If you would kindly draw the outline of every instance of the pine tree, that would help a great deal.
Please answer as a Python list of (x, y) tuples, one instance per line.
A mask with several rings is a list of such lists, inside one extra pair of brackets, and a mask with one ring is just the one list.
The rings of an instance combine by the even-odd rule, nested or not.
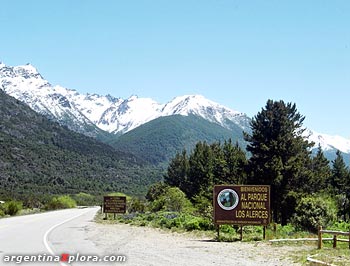
[(247, 176), (246, 174), (247, 160), (245, 152), (239, 147), (238, 143), (234, 144), (233, 146), (232, 141), (230, 138), (229, 140), (224, 142), (223, 148), (224, 157), (226, 162), (227, 168), (227, 173), (225, 177), (225, 182), (229, 184), (245, 184), (246, 182)]
[(178, 153), (170, 162), (164, 180), (167, 185), (179, 187), (191, 200), (206, 198), (211, 203), (213, 186), (217, 184), (243, 184), (246, 179), (246, 174), (245, 170), (247, 163), (245, 152), (237, 145), (233, 145), (231, 140), (227, 141), (226, 140), (222, 146), (220, 142), (216, 142), (210, 145), (205, 142), (198, 142), (189, 156), (188, 157), (185, 149), (182, 153)]
[(191, 154), (189, 160), (189, 168), (188, 185), (189, 193), (186, 195), (190, 198), (194, 198), (193, 197), (200, 194), (207, 195), (211, 195), (214, 183), (213, 180), (213, 158), (212, 151), (209, 145), (205, 142), (198, 142), (194, 150)]
[(164, 182), (168, 184), (170, 186), (179, 187), (182, 191), (186, 192), (188, 185), (188, 177), (189, 165), (187, 153), (185, 149), (181, 153), (177, 153), (174, 158), (173, 158), (169, 164), (167, 171), (167, 173), (164, 178)]
[(319, 146), (316, 155), (312, 159), (312, 165), (311, 167), (313, 175), (309, 182), (308, 189), (305, 191), (311, 194), (311, 193), (320, 192), (318, 191), (323, 191), (327, 188), (327, 184), (329, 181), (332, 175), (331, 170), (328, 159), (325, 157), (323, 152), (321, 146)]
[(210, 148), (211, 148), (213, 159), (213, 175), (212, 173), (213, 179), (213, 184), (222, 184), (226, 183), (226, 177), (228, 173), (228, 168), (227, 163), (225, 159), (225, 155), (221, 146), (220, 142), (216, 142), (212, 144), (211, 144)]
[(331, 180), (330, 182), (335, 194), (340, 194), (344, 192), (345, 192), (348, 182), (349, 184), (348, 177), (348, 170), (345, 163), (342, 155), (340, 151), (338, 150), (337, 149), (335, 161), (334, 159), (332, 162), (332, 173)]
[(332, 162), (332, 173), (330, 181), (332, 191), (338, 202), (338, 214), (339, 218), (341, 218), (345, 220), (349, 220), (350, 204), (350, 178), (349, 169), (347, 168), (342, 155), (339, 149), (336, 153), (336, 158)]
[(293, 213), (296, 204), (295, 193), (301, 192), (303, 183), (307, 182), (311, 177), (310, 162), (310, 153), (309, 149), (312, 145), (301, 135), (304, 131), (302, 126), (305, 118), (298, 112), (295, 104), (288, 103), (286, 104), (282, 101), (276, 101), (268, 100), (266, 106), (251, 120), (251, 127), (252, 131), (251, 135), (245, 133), (245, 140), (248, 141), (247, 149), (252, 155), (249, 161), (250, 176), (249, 174), (248, 182), (252, 184), (262, 184), (271, 185), (271, 206), (273, 213), (274, 220), (285, 225)]

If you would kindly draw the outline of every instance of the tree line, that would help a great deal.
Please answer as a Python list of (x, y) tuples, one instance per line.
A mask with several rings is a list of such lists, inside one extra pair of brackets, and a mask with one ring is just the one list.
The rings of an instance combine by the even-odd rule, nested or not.
[[(194, 149), (188, 154), (185, 149), (171, 160), (164, 178), (166, 184), (180, 188), (192, 202), (204, 201), (210, 205), (212, 200), (213, 186), (217, 184), (258, 184), (271, 186), (271, 207), (273, 220), (284, 225), (291, 221), (300, 219), (303, 214), (303, 207), (313, 209), (312, 215), (326, 216), (336, 208), (336, 215), (338, 220), (349, 221), (350, 203), (350, 173), (339, 150), (336, 159), (330, 162), (325, 158), (322, 150), (319, 146), (316, 155), (312, 156), (311, 149), (315, 143), (308, 142), (303, 125), (304, 117), (298, 111), (295, 104), (282, 101), (268, 100), (265, 107), (251, 120), (251, 133), (244, 132), (244, 138), (247, 143), (246, 152), (236, 143), (229, 139), (223, 143), (217, 142), (210, 144), (203, 142), (198, 142)], [(330, 199), (335, 205), (323, 203), (318, 198)]]

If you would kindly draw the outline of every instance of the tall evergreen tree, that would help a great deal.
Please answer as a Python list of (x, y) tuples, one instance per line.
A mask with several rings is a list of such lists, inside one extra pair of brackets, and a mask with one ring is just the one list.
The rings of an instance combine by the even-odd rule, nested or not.
[(330, 184), (331, 184), (331, 188), (338, 202), (338, 214), (339, 218), (346, 220), (350, 219), (349, 218), (350, 206), (350, 178), (349, 169), (347, 168), (342, 155), (339, 149), (336, 153), (336, 158), (332, 162), (332, 172)]
[(332, 174), (331, 173), (331, 169), (329, 165), (330, 162), (328, 160), (324, 155), (324, 154), (320, 145), (319, 146), (316, 154), (312, 159), (312, 164), (311, 169), (313, 174), (308, 186), (304, 192), (313, 193), (325, 190), (330, 179)]
[(183, 191), (185, 192), (187, 187), (188, 187), (188, 177), (189, 165), (187, 153), (185, 149), (181, 153), (177, 153), (173, 159), (171, 161), (167, 169), (167, 173), (164, 178), (165, 183), (166, 183), (171, 186), (178, 187)]
[(216, 142), (210, 145), (210, 147), (212, 151), (213, 161), (213, 184), (221, 184), (226, 183), (226, 177), (228, 174), (228, 167), (227, 162), (225, 159), (225, 155), (221, 146), (220, 142)]
[(278, 101), (268, 100), (266, 106), (252, 119), (251, 124), (252, 134), (245, 134), (245, 140), (248, 141), (247, 149), (252, 155), (249, 161), (250, 176), (247, 181), (252, 184), (262, 184), (271, 185), (271, 204), (274, 220), (285, 225), (293, 213), (296, 203), (294, 195), (302, 188), (303, 183), (308, 182), (311, 176), (310, 165), (310, 153), (309, 149), (312, 145), (301, 135), (304, 131), (302, 126), (305, 118), (298, 112), (295, 104)]
[(348, 174), (349, 176), (348, 170), (345, 163), (342, 155), (340, 151), (338, 149), (336, 153), (336, 157), (332, 162), (332, 173), (331, 180), (330, 182), (335, 194), (339, 194), (345, 192), (347, 186), (349, 182), (348, 179)]
[(229, 184), (245, 184), (246, 182), (247, 176), (246, 174), (247, 160), (245, 152), (243, 151), (237, 143), (234, 146), (231, 139), (228, 139), (230, 140), (224, 142), (223, 146), (223, 150), (224, 156), (226, 162), (227, 168), (225, 179), (225, 182)]
[(189, 170), (188, 183), (189, 193), (186, 195), (190, 198), (192, 198), (196, 195), (201, 194), (207, 195), (212, 193), (213, 185), (213, 160), (212, 151), (209, 145), (205, 142), (198, 142), (196, 145), (194, 150), (191, 154), (189, 160)]

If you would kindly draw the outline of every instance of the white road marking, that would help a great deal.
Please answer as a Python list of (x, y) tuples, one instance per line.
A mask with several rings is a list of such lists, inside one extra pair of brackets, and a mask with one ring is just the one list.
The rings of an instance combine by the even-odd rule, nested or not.
[[(49, 229), (48, 229), (44, 235), (43, 240), (44, 245), (51, 255), (55, 256), (56, 255), (51, 248), (48, 243), (48, 237), (49, 233), (59, 226), (64, 224), (87, 213), (91, 211), (91, 209), (89, 209), (89, 210), (80, 214), (63, 221), (53, 226)], [(63, 266), (67, 266), (70, 265), (62, 262), (61, 262), (59, 263)]]

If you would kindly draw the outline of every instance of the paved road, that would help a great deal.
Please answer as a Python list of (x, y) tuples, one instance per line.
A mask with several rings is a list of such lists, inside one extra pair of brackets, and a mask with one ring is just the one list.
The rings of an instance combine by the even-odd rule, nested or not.
[[(87, 225), (91, 222), (99, 207), (94, 208), (74, 209), (63, 210), (31, 215), (0, 219), (0, 265), (19, 265), (14, 262), (10, 263), (5, 263), (5, 257), (11, 255), (42, 255), (42, 260), (44, 260), (44, 256), (55, 255), (61, 256), (62, 253), (73, 254), (77, 252), (81, 252), (81, 254), (89, 254), (93, 253), (98, 254), (99, 252), (91, 241), (85, 239), (83, 229)], [(21, 265), (69, 265), (58, 263), (32, 263), (26, 262)], [(82, 265), (89, 265), (87, 262)]]

